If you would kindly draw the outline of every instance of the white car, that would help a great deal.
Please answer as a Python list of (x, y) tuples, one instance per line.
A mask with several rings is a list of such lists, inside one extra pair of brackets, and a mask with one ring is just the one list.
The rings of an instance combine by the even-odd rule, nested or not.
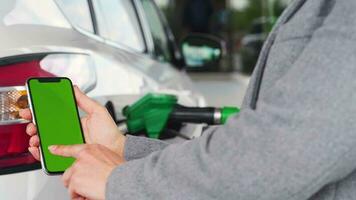
[[(0, 5), (0, 185), (0, 199), (22, 200), (27, 199), (45, 200), (68, 199), (69, 197), (58, 176), (47, 176), (40, 170), (41, 166), (27, 151), (28, 143), (28, 137), (25, 132), (26, 121), (19, 119), (18, 109), (27, 107), (27, 100), (24, 88), (25, 82), (29, 77), (38, 76), (65, 76), (69, 78), (91, 97), (95, 99), (107, 107), (114, 118), (121, 119), (121, 109), (126, 105), (130, 104), (148, 92), (168, 93), (177, 95), (181, 104), (189, 106), (205, 106), (205, 100), (193, 87), (191, 81), (184, 72), (185, 67), (203, 67), (217, 62), (223, 53), (220, 41), (213, 37), (201, 35), (192, 35), (182, 42), (182, 51), (177, 46), (172, 35), (163, 18), (153, 1), (149, 0), (27, 0), (1, 0)], [(182, 128), (192, 137), (201, 134), (200, 126), (188, 126)]]

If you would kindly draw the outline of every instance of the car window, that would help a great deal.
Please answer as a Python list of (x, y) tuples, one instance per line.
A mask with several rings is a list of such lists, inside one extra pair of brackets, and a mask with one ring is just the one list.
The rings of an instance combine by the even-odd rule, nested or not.
[(153, 2), (154, 1), (148, 0), (141, 0), (142, 4), (151, 33), (153, 38), (154, 46), (154, 53), (156, 58), (161, 61), (167, 61), (167, 62), (171, 61), (171, 56), (169, 48), (169, 41), (163, 25), (160, 18), (158, 11)]
[(90, 32), (94, 32), (93, 23), (92, 25), (92, 20), (89, 7), (88, 2), (87, 0), (56, 0), (56, 1), (64, 13), (67, 17), (73, 24)]
[(140, 52), (143, 52), (145, 49), (143, 38), (137, 17), (131, 1), (125, 0), (93, 0), (98, 26), (99, 35), (105, 38), (120, 44), (122, 44)]
[(31, 1), (23, 0), (18, 0), (16, 1), (8, 1), (2, 2), (0, 9), (2, 14), (7, 14), (4, 16), (2, 16), (4, 25), (8, 26), (22, 24), (40, 25), (58, 27), (71, 29), (71, 26), (67, 20), (61, 12), (53, 1), (43, 0), (37, 0), (35, 4)]

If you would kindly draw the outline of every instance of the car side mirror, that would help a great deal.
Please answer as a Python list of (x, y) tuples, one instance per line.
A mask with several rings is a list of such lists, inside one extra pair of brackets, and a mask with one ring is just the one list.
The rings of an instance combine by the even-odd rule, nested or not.
[(188, 70), (202, 70), (211, 68), (219, 64), (219, 62), (225, 53), (225, 45), (223, 40), (214, 36), (209, 35), (205, 34), (191, 34), (182, 40), (181, 45), (181, 50)]

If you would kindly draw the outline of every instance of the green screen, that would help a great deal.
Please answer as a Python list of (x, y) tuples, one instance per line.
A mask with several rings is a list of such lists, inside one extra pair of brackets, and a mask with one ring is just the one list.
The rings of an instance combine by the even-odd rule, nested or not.
[(61, 145), (80, 144), (84, 143), (81, 127), (73, 92), (71, 80), (64, 78), (55, 78), (51, 79), (30, 79), (28, 82), (28, 88), (30, 92), (30, 96), (35, 119), (40, 139), (44, 166), (49, 173), (60, 173), (66, 170), (74, 162), (74, 158), (66, 158), (54, 155), (49, 152), (48, 146), (53, 145)]

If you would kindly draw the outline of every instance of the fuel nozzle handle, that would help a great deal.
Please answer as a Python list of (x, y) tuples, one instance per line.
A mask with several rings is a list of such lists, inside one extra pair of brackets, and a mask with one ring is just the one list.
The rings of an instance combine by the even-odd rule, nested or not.
[(209, 107), (205, 108), (195, 107), (187, 107), (177, 104), (178, 100), (176, 96), (172, 95), (149, 93), (131, 105), (125, 107), (122, 112), (126, 119), (124, 123), (119, 124), (120, 130), (133, 134), (137, 134), (143, 131), (151, 138), (159, 138), (163, 130), (167, 129), (167, 124), (173, 124), (177, 125), (187, 123), (204, 123), (210, 125), (217, 125), (224, 124), (230, 116), (239, 112), (238, 108), (229, 107), (219, 108), (215, 108)]
[(225, 123), (230, 116), (239, 112), (240, 111), (238, 108), (234, 107), (225, 107), (221, 108), (209, 107), (202, 107), (204, 108), (196, 107), (187, 107), (179, 105), (176, 105), (171, 114), (170, 115), (169, 120), (170, 122), (179, 123), (204, 123), (210, 125), (220, 125)]

